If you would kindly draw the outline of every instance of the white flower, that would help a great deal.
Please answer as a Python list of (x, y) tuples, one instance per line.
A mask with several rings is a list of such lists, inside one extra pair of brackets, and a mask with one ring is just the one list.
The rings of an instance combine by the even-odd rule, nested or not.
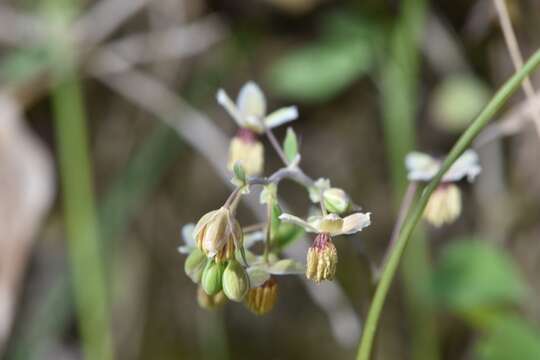
[(263, 133), (265, 128), (273, 128), (294, 120), (298, 117), (298, 109), (294, 106), (278, 109), (267, 116), (266, 101), (264, 94), (256, 83), (250, 81), (243, 86), (240, 91), (235, 104), (223, 89), (220, 89), (217, 94), (217, 100), (227, 111), (240, 127), (249, 129), (257, 133)]
[(362, 213), (358, 212), (342, 218), (336, 214), (329, 214), (325, 216), (320, 216), (312, 217), (306, 221), (293, 215), (284, 213), (279, 218), (281, 221), (291, 223), (303, 227), (307, 232), (318, 233), (327, 233), (331, 236), (344, 235), (349, 235), (360, 231), (371, 224), (370, 213)]
[[(408, 179), (411, 181), (430, 181), (437, 173), (441, 166), (441, 161), (438, 160), (427, 154), (419, 152), (413, 152), (406, 155), (405, 164), (408, 171)], [(442, 182), (456, 182), (467, 176), (468, 181), (473, 181), (476, 176), (481, 172), (478, 156), (474, 150), (467, 150), (459, 157), (445, 174), (442, 179)]]

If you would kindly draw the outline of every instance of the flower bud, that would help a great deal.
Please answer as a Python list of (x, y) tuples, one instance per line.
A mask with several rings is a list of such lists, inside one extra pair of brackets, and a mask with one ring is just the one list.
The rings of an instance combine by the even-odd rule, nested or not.
[(249, 279), (246, 271), (237, 260), (233, 259), (229, 261), (229, 262), (223, 274), (223, 290), (225, 294), (230, 300), (237, 301), (241, 301), (249, 290)]
[(277, 301), (278, 288), (277, 283), (272, 277), (270, 279), (264, 282), (261, 286), (254, 288), (250, 289), (246, 295), (245, 304), (248, 308), (252, 312), (257, 315), (263, 315), (271, 311)]
[(454, 222), (461, 213), (461, 193), (458, 187), (453, 184), (442, 184), (434, 191), (429, 200), (424, 213), (424, 218), (433, 225), (437, 227)]
[(318, 283), (323, 280), (333, 280), (336, 270), (338, 258), (337, 257), (337, 251), (334, 244), (332, 242), (329, 234), (325, 233), (321, 233), (316, 236), (313, 245), (308, 249), (307, 260), (306, 277)]
[(221, 291), (222, 289), (223, 264), (218, 264), (212, 260), (208, 262), (203, 272), (201, 281), (201, 285), (204, 291), (209, 295), (214, 295)]
[(207, 261), (208, 260), (206, 256), (202, 251), (197, 248), (195, 248), (188, 256), (185, 261), (184, 268), (185, 273), (189, 276), (194, 283), (198, 283), (201, 281), (202, 275), (206, 265)]
[(207, 310), (212, 310), (216, 309), (221, 306), (224, 305), (227, 300), (223, 292), (221, 291), (214, 295), (208, 295), (203, 289), (200, 285), (197, 290), (197, 300), (200, 307)]
[(222, 207), (220, 209), (209, 212), (202, 217), (197, 224), (194, 230), (193, 235), (196, 240), (198, 248), (204, 252), (209, 257), (213, 257), (219, 254), (218, 259), (220, 261), (231, 258), (233, 256), (235, 248), (234, 240), (242, 241), (242, 230), (237, 220), (233, 218), (228, 208)]
[(348, 195), (342, 189), (336, 188), (331, 188), (324, 191), (323, 194), (323, 199), (325, 208), (330, 212), (333, 213), (341, 214), (348, 210), (350, 205), (350, 200)]
[(244, 169), (247, 176), (258, 176), (263, 172), (264, 162), (264, 148), (260, 141), (256, 140), (256, 135), (251, 131), (242, 127), (236, 136), (231, 141), (229, 148), (228, 168), (232, 171), (236, 163), (240, 163)]

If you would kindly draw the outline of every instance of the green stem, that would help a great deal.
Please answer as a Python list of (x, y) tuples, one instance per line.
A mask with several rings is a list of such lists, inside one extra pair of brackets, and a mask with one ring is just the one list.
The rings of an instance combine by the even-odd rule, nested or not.
[(108, 297), (104, 271), (104, 263), (100, 246), (98, 223), (93, 191), (91, 165), (88, 142), (88, 134), (81, 86), (75, 65), (73, 51), (67, 44), (56, 44), (53, 47), (58, 66), (53, 74), (56, 85), (52, 92), (52, 96), (59, 156), (65, 221), (68, 241), (69, 259), (75, 296), (84, 355), (88, 359), (99, 359), (108, 360), (113, 359), (113, 344), (109, 320)]
[(458, 158), (470, 145), (475, 138), (501, 108), (509, 97), (518, 89), (521, 83), (540, 63), (540, 50), (537, 50), (524, 66), (508, 80), (458, 140), (444, 161), (438, 173), (426, 187), (422, 195), (407, 218), (398, 240), (383, 271), (372, 302), (365, 325), (364, 332), (360, 342), (357, 356), (357, 360), (369, 360), (375, 334), (382, 309), (391, 284), (397, 270), (402, 255), (412, 234), (424, 211), (430, 196), (439, 184), (444, 174)]

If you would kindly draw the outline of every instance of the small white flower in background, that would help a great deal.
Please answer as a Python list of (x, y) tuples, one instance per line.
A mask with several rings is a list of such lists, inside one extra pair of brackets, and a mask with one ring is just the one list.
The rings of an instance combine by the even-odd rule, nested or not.
[(217, 94), (217, 100), (237, 123), (240, 129), (230, 143), (229, 153), (228, 167), (231, 171), (236, 163), (240, 163), (244, 168), (248, 176), (255, 176), (259, 175), (263, 172), (264, 164), (264, 149), (261, 143), (257, 140), (257, 135), (265, 133), (265, 128), (271, 129), (297, 119), (298, 115), (298, 109), (294, 106), (279, 109), (267, 115), (266, 103), (266, 99), (263, 93), (257, 84), (253, 82), (247, 82), (240, 91), (235, 104), (223, 89), (220, 89)]
[[(454, 222), (461, 213), (462, 205), (461, 194), (460, 190), (454, 183), (464, 178), (471, 182), (480, 174), (481, 170), (478, 155), (472, 150), (467, 150), (462, 154), (444, 175), (440, 184), (431, 196), (424, 212), (424, 218), (433, 225), (437, 227)], [(405, 162), (408, 173), (408, 180), (415, 181), (428, 182), (436, 175), (441, 166), (442, 162), (426, 154), (418, 152), (414, 152), (407, 155)]]
[(279, 109), (267, 115), (266, 110), (266, 99), (263, 92), (255, 82), (250, 81), (241, 88), (236, 103), (234, 103), (223, 89), (220, 89), (217, 94), (217, 102), (222, 105), (237, 123), (239, 127), (248, 129), (259, 134), (264, 133), (265, 128), (274, 128), (294, 120), (298, 118), (298, 111), (296, 106), (292, 106)]
[[(441, 161), (427, 154), (419, 152), (412, 152), (406, 156), (405, 162), (408, 173), (408, 179), (411, 181), (430, 181), (437, 173), (442, 165)], [(444, 175), (441, 182), (455, 182), (460, 180), (465, 177), (471, 182), (480, 174), (481, 170), (478, 156), (474, 150), (467, 150), (462, 154)]]
[(279, 218), (281, 221), (295, 224), (302, 227), (308, 232), (316, 233), (317, 234), (312, 245), (309, 249), (307, 255), (306, 277), (318, 283), (324, 280), (333, 280), (336, 270), (338, 258), (337, 255), (337, 250), (332, 242), (332, 236), (355, 234), (371, 224), (370, 213), (355, 213), (344, 218), (342, 218), (336, 214), (330, 214), (323, 216), (312, 217), (306, 221), (293, 215), (287, 214), (282, 214)]

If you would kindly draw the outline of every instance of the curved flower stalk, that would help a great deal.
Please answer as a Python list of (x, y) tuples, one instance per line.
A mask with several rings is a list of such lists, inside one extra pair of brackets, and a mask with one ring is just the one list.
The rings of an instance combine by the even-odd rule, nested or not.
[[(472, 150), (467, 150), (462, 154), (444, 175), (440, 183), (430, 198), (423, 216), (428, 222), (437, 227), (454, 222), (461, 213), (462, 205), (461, 192), (456, 183), (465, 177), (470, 183), (480, 174), (481, 170), (479, 163), (478, 155)], [(441, 168), (441, 162), (427, 154), (419, 152), (412, 152), (406, 156), (405, 163), (408, 173), (408, 180), (418, 182), (427, 182), (431, 181)]]
[(332, 241), (333, 236), (353, 234), (362, 230), (371, 224), (370, 213), (355, 213), (344, 218), (342, 218), (336, 214), (331, 214), (323, 216), (312, 217), (306, 221), (293, 215), (287, 214), (283, 214), (279, 217), (281, 221), (295, 224), (302, 227), (308, 232), (317, 234), (312, 245), (308, 250), (307, 259), (306, 277), (318, 283), (324, 280), (333, 280), (335, 275), (338, 258), (336, 248)]
[(298, 115), (298, 109), (294, 106), (279, 109), (267, 115), (267, 107), (265, 95), (256, 83), (250, 81), (242, 87), (235, 104), (230, 98), (224, 90), (220, 89), (217, 94), (217, 100), (226, 110), (229, 114), (236, 122), (239, 127), (238, 134), (230, 141), (228, 167), (231, 171), (236, 163), (240, 163), (244, 168), (248, 176), (255, 176), (259, 175), (263, 172), (264, 164), (264, 149), (262, 143), (258, 140), (258, 136), (264, 133), (266, 129), (271, 129), (297, 119)]

